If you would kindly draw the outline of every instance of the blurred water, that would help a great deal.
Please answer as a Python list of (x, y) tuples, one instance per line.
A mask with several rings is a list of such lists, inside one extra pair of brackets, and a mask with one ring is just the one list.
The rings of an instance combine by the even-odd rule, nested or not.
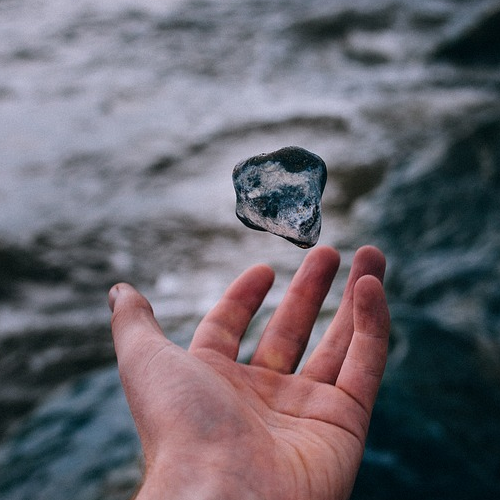
[(363, 1), (289, 0), (197, 1), (0, 1), (0, 12), (0, 362), (0, 498), (9, 500), (35, 498), (120, 499), (129, 497), (140, 477), (140, 449), (116, 375), (105, 292), (116, 280), (132, 281), (150, 298), (167, 335), (186, 347), (197, 322), (241, 269), (262, 260), (276, 267), (278, 280), (241, 351), (248, 358), (260, 326), (283, 295), (288, 280), (305, 253), (276, 237), (247, 230), (235, 217), (231, 170), (240, 159), (294, 143), (321, 155), (329, 168), (321, 243), (336, 245), (344, 257), (337, 286), (333, 288), (312, 341), (312, 346), (335, 309), (354, 249), (364, 243), (377, 243), (389, 257), (387, 286), (393, 320), (391, 357), (374, 418), (367, 451), (353, 498), (458, 499), (497, 498), (500, 493), (500, 294), (500, 206), (499, 5), (494, 1), (425, 0)]

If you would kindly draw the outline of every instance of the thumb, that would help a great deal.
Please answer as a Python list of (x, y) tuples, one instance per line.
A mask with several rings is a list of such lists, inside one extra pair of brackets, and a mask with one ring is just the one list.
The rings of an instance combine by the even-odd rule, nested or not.
[(153, 310), (148, 300), (131, 286), (125, 283), (119, 283), (111, 288), (109, 295), (109, 305), (112, 311), (111, 326), (114, 345), (120, 370), (141, 369), (144, 361), (146, 363), (151, 358), (151, 354), (156, 352), (170, 342), (165, 337), (154, 316)]

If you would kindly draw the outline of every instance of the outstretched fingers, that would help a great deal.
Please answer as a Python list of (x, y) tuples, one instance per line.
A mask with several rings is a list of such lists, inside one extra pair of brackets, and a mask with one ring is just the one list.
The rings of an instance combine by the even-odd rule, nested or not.
[(387, 356), (390, 322), (389, 313), (382, 285), (377, 278), (368, 275), (359, 279), (355, 285), (353, 310), (354, 324), (354, 333), (344, 361), (337, 379), (336, 386), (347, 394), (357, 402), (369, 417), (372, 410), (385, 367)]
[(302, 369), (302, 374), (322, 382), (335, 383), (350, 344), (354, 330), (354, 318), (353, 314), (354, 292), (357, 281), (365, 275), (372, 275), (382, 283), (385, 270), (385, 258), (381, 251), (372, 246), (363, 246), (355, 253), (343, 296), (339, 308), (327, 330)]
[(262, 303), (274, 280), (274, 271), (266, 265), (257, 265), (252, 267), (239, 276), (229, 287), (216, 305), (203, 319), (196, 330), (190, 348), (191, 352), (203, 348), (215, 350), (233, 360), (237, 358), (241, 339), (253, 317)]
[(251, 364), (271, 369), (283, 373), (290, 373), (294, 371), (300, 360), (305, 349), (313, 326), (339, 266), (340, 258), (337, 251), (330, 247), (322, 246), (314, 249), (309, 252), (294, 277), (283, 299), (268, 324), (252, 358)]

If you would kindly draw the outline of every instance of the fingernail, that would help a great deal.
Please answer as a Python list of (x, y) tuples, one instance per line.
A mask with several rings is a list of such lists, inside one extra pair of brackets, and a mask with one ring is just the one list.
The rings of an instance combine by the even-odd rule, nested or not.
[(108, 296), (108, 304), (112, 312), (114, 311), (115, 302), (119, 294), (119, 288), (117, 284), (110, 289)]

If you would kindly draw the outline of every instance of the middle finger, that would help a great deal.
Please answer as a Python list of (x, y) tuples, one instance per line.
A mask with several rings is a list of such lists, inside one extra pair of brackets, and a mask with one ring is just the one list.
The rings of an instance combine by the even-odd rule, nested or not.
[(330, 247), (322, 246), (311, 251), (306, 257), (293, 278), (283, 300), (276, 310), (265, 329), (250, 363), (254, 365), (265, 367), (283, 373), (290, 373), (295, 370), (307, 345), (313, 326), (339, 266), (340, 260), (338, 252)]

